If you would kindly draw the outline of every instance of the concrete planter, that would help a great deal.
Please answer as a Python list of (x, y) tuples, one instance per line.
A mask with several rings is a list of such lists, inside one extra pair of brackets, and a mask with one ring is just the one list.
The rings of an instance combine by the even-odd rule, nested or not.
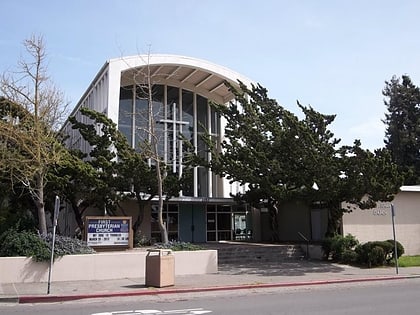
[[(67, 281), (90, 280), (131, 278), (140, 278), (145, 277), (145, 263), (147, 252), (140, 250), (132, 250), (121, 252), (109, 252), (86, 255), (68, 255), (56, 260), (53, 267), (52, 278), (53, 281)], [(30, 258), (22, 257), (0, 257), (0, 283), (44, 282), (48, 282), (48, 276), (49, 262), (36, 262)], [(174, 252), (175, 260), (175, 276), (184, 275), (204, 274), (215, 273), (218, 271), (217, 255), (217, 250), (201, 250), (199, 251), (184, 251)]]

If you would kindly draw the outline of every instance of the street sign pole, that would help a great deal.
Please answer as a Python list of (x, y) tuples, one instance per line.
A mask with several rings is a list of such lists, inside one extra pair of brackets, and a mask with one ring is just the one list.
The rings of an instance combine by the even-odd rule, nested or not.
[(56, 196), (55, 199), (54, 215), (53, 224), (52, 242), (51, 251), (51, 255), (49, 271), (48, 277), (48, 281), (47, 294), (50, 294), (50, 289), (52, 272), (54, 257), (55, 239), (56, 229), (58, 221), (58, 217), (60, 204), (60, 200), (58, 196)]
[(393, 231), (394, 247), (394, 257), (395, 261), (396, 273), (397, 275), (399, 273), (398, 266), (398, 254), (396, 237), (395, 226), (395, 213), (394, 204), (391, 204), (392, 222)]

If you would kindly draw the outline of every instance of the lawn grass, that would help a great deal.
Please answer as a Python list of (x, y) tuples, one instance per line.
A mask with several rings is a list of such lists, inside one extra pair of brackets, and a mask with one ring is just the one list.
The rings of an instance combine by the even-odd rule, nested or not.
[(420, 266), (420, 255), (416, 255), (418, 256), (401, 256), (398, 260), (398, 265), (401, 267), (405, 267)]

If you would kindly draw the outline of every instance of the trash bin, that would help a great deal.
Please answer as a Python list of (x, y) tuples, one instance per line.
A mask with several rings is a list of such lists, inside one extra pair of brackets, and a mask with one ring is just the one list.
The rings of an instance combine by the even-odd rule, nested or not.
[(174, 260), (174, 256), (171, 249), (149, 249), (146, 259), (145, 282), (146, 286), (160, 287), (173, 286), (174, 284), (175, 264)]

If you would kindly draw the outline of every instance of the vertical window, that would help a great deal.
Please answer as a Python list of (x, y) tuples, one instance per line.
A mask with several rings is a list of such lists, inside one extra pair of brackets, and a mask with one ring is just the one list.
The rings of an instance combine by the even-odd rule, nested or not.
[(148, 96), (142, 87), (138, 86), (136, 87), (135, 114), (135, 146), (137, 149), (143, 141), (148, 138)]
[(179, 102), (179, 88), (167, 86), (167, 91), (166, 119), (167, 141), (167, 153), (168, 151), (167, 160), (168, 164), (173, 166), (173, 171), (176, 171), (178, 163), (177, 158), (179, 155), (179, 149), (177, 144), (178, 140), (179, 127), (177, 123), (176, 123), (179, 118), (180, 113), (179, 112), (180, 105)]
[(214, 136), (215, 135), (219, 134), (220, 124), (220, 115), (216, 112), (214, 108), (211, 107), (211, 132)]
[[(178, 240), (178, 204), (165, 204), (163, 210), (163, 220), (168, 232), (168, 236), (169, 240)], [(161, 234), (158, 223), (158, 205), (152, 205), (151, 212), (151, 236), (154, 241), (160, 242), (162, 241)]]
[(202, 167), (198, 167), (198, 196), (201, 197), (208, 197), (209, 193), (208, 195), (208, 171), (206, 168)]
[(165, 143), (164, 134), (164, 126), (162, 123), (158, 123), (164, 118), (164, 85), (154, 85), (152, 88), (153, 110), (153, 118), (155, 125), (155, 135), (158, 141), (158, 152), (162, 157), (164, 154), (164, 147)]
[(207, 204), (207, 241), (213, 241), (228, 240), (232, 239), (232, 214), (230, 205), (215, 205)]
[(207, 99), (199, 95), (197, 95), (197, 107), (198, 131), (201, 133), (208, 129), (208, 114), (207, 112), (208, 108)]
[(134, 109), (133, 108), (133, 97), (132, 86), (128, 86), (126, 87), (121, 87), (120, 90), (119, 113), (118, 120), (118, 127), (121, 132), (126, 136), (128, 143), (132, 144), (132, 121)]
[(183, 123), (182, 128), (182, 132), (184, 136), (188, 139), (193, 139), (194, 131), (194, 121), (193, 100), (193, 96), (194, 96), (192, 92), (186, 90), (182, 90), (182, 119), (181, 119)]

